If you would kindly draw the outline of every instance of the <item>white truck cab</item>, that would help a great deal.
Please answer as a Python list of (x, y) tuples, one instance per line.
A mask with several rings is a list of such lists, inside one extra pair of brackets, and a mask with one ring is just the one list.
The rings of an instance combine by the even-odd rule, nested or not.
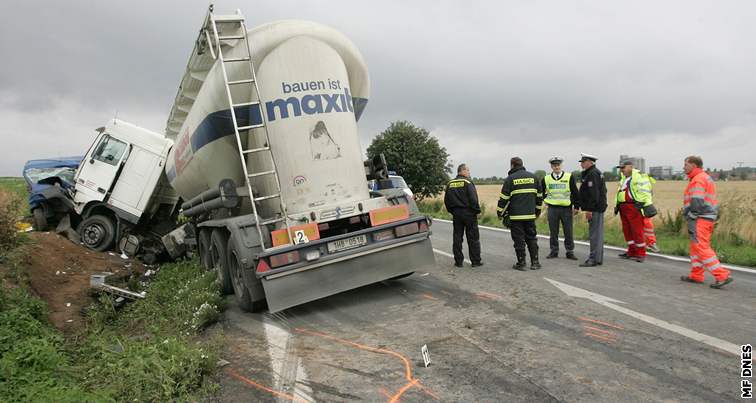
[[(74, 197), (75, 211), (83, 220), (78, 231), (86, 245), (94, 249), (108, 249), (119, 234), (118, 224), (125, 223), (129, 226), (137, 225), (144, 216), (153, 216), (163, 204), (174, 208), (179, 198), (168, 184), (163, 170), (168, 153), (173, 145), (172, 141), (159, 134), (124, 121), (114, 119), (105, 126), (97, 129), (98, 135), (80, 165), (75, 178), (76, 183)], [(88, 220), (93, 222), (88, 229)], [(100, 216), (96, 219), (89, 220), (94, 216)]]

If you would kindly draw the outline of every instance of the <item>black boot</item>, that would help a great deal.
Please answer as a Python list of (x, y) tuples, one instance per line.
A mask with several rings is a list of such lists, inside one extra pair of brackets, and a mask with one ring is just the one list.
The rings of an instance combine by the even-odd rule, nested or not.
[(519, 254), (518, 252), (517, 259), (518, 259), (516, 263), (512, 266), (513, 269), (521, 271), (525, 271), (527, 270), (526, 265), (525, 253)]
[(577, 260), (577, 258), (574, 254), (573, 252), (567, 252), (566, 257), (567, 259), (572, 260)]
[(531, 256), (531, 265), (530, 269), (533, 270), (537, 270), (542, 268), (542, 267), (537, 257), (534, 260)]

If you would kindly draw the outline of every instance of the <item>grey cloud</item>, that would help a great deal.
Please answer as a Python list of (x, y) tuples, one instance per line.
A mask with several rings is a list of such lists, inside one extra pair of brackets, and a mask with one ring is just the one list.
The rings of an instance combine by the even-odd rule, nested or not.
[[(468, 2), (449, 1), (381, 2), (316, 1), (238, 2), (224, 0), (215, 4), (219, 13), (241, 8), (251, 26), (278, 19), (307, 19), (333, 26), (351, 38), (362, 51), (371, 70), (372, 96), (360, 125), (363, 147), (392, 120), (407, 119), (433, 130), (455, 159), (476, 157), (459, 144), (514, 146), (541, 159), (556, 152), (539, 150), (560, 147), (574, 153), (590, 148), (597, 140), (622, 148), (619, 137), (630, 143), (675, 138), (662, 146), (673, 150), (681, 138), (693, 142), (727, 133), (746, 137), (756, 125), (756, 41), (756, 4), (746, 1), (674, 1), (598, 2), (594, 1)], [(54, 115), (61, 131), (95, 127), (115, 114), (157, 131), (162, 129), (207, 5), (204, 1), (133, 2), (53, 1), (10, 2), (0, 19), (0, 51), (5, 56), (0, 71), (0, 149), (8, 150), (13, 141), (9, 133), (25, 132), (39, 141), (56, 142), (55, 127), (46, 122), (20, 119), (33, 109), (39, 116)], [(16, 149), (13, 160), (0, 160), (0, 175), (17, 173), (19, 162), (43, 151), (31, 144)], [(742, 150), (737, 144), (713, 143), (717, 166), (728, 167)], [(667, 160), (659, 154), (659, 163), (677, 163), (671, 152)], [(63, 146), (86, 143), (86, 135)], [(480, 161), (493, 172), (495, 162)]]

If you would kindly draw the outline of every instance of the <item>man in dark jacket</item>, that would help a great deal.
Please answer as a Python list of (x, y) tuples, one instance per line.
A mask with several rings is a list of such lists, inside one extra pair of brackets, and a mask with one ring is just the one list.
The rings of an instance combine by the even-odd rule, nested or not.
[(531, 260), (531, 270), (536, 270), (541, 268), (539, 261), (535, 220), (540, 214), (543, 195), (540, 182), (535, 175), (524, 168), (522, 159), (514, 156), (511, 160), (511, 169), (503, 184), (497, 208), (497, 215), (503, 219), (504, 225), (510, 227), (518, 263), (513, 264), (513, 269), (526, 271), (525, 250), (526, 244)]
[(597, 157), (587, 154), (581, 154), (580, 164), (583, 169), (581, 176), (581, 183), (579, 191), (579, 204), (574, 208), (577, 215), (578, 209), (583, 210), (589, 223), (589, 230), (590, 252), (588, 259), (579, 265), (582, 267), (591, 267), (603, 264), (604, 223), (604, 213), (607, 207), (606, 188), (605, 182), (601, 172), (595, 165)]
[(464, 258), (462, 247), (463, 234), (466, 234), (470, 258), (473, 267), (482, 266), (479, 231), (477, 220), (477, 215), (481, 212), (476, 189), (470, 178), (470, 172), (466, 164), (460, 164), (457, 169), (458, 173), (456, 177), (447, 183), (445, 191), (444, 201), (447, 211), (453, 215), (453, 252), (456, 267), (462, 267)]

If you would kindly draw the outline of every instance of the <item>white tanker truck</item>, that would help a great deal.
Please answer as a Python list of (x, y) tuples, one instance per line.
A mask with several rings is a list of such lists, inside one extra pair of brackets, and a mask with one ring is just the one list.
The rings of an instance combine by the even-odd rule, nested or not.
[(315, 23), (300, 21), (277, 21), (247, 31), (242, 14), (215, 15), (211, 7), (195, 44), (168, 119), (165, 137), (117, 120), (103, 128), (78, 170), (75, 200), (81, 222), (77, 229), (86, 245), (100, 249), (119, 239), (120, 249), (134, 251), (138, 233), (152, 232), (162, 236), (177, 213), (177, 199), (182, 201), (180, 212), (190, 222), (162, 238), (170, 251), (185, 242), (182, 235), (195, 236), (201, 261), (207, 268), (217, 270), (223, 291), (235, 293), (241, 308), (255, 312), (266, 306), (273, 312), (364, 285), (404, 276), (435, 263), (429, 236), (429, 219), (419, 213), (413, 200), (400, 189), (369, 190), (367, 179), (388, 183), (386, 167), (378, 161), (363, 162), (356, 123), (366, 106), (370, 86), (367, 68), (357, 48), (339, 32)]

